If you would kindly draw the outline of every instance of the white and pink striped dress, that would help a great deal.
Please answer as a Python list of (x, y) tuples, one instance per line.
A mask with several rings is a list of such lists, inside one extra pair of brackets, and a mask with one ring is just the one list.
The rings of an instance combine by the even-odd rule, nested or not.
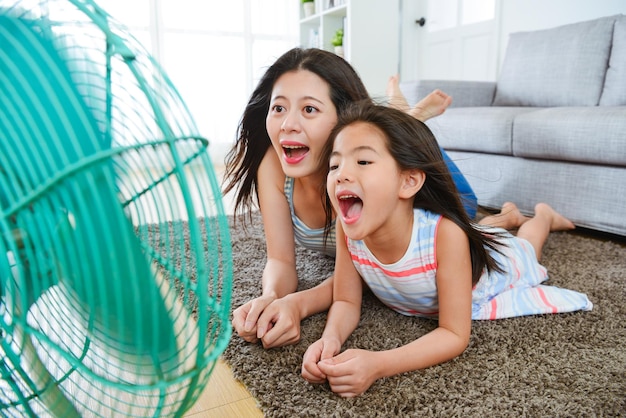
[[(547, 269), (537, 262), (534, 250), (528, 241), (518, 238), (499, 228), (490, 228), (507, 234), (503, 241), (507, 244), (501, 248), (502, 254), (492, 251), (492, 255), (503, 268), (505, 273), (484, 271), (472, 294), (472, 320), (486, 320), (528, 315), (570, 312), (580, 310), (591, 310), (593, 306), (585, 294), (570, 290), (541, 284), (547, 280)], [(347, 239), (348, 249), (357, 270), (376, 296), (387, 306), (404, 315), (438, 318), (438, 302), (436, 280), (437, 267), (436, 256), (436, 232), (442, 215), (419, 209), (414, 209), (413, 237), (406, 253), (400, 260), (392, 264), (381, 264), (366, 246), (364, 242)]]

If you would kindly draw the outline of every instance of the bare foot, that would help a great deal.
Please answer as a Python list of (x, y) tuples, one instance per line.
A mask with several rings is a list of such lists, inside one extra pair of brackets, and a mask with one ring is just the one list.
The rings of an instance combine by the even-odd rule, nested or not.
[(478, 222), (482, 225), (488, 225), (503, 228), (509, 230), (518, 228), (523, 224), (530, 219), (530, 218), (523, 215), (515, 204), (511, 202), (506, 202), (502, 205), (501, 210), (498, 214), (486, 216)]
[(408, 112), (410, 115), (423, 122), (433, 117), (443, 114), (448, 107), (452, 102), (452, 97), (440, 90), (436, 89), (425, 97), (412, 108)]
[(551, 220), (550, 225), (550, 232), (558, 231), (569, 230), (575, 229), (575, 225), (568, 219), (559, 213), (555, 211), (552, 207), (545, 203), (538, 203), (535, 207), (535, 216), (546, 216)]
[(452, 102), (452, 97), (440, 90), (436, 89), (421, 100), (412, 108), (410, 106), (406, 100), (399, 87), (399, 75), (390, 77), (387, 85), (386, 94), (388, 98), (388, 106), (405, 112), (423, 122), (433, 117), (443, 114), (447, 108)]
[(387, 85), (386, 94), (388, 97), (388, 106), (408, 113), (410, 109), (410, 107), (399, 87), (399, 75), (394, 76), (390, 77)]

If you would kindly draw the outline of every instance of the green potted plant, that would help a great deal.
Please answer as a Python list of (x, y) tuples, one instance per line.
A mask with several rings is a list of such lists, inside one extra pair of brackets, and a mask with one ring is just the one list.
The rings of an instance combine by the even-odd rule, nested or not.
[(315, 13), (315, 4), (314, 0), (301, 0), (303, 5), (304, 15), (305, 17), (309, 17)]
[(343, 43), (344, 30), (341, 28), (336, 31), (334, 36), (331, 40), (331, 43), (334, 47), (335, 54), (336, 54), (342, 57), (344, 56)]

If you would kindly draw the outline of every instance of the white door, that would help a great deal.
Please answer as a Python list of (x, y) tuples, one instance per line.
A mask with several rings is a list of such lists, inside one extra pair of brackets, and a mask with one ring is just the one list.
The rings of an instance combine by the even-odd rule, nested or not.
[(495, 0), (402, 0), (402, 37), (401, 41), (402, 59), (400, 70), (402, 80), (427, 79), (495, 81), (498, 61), (497, 51), (497, 21), (499, 2)]

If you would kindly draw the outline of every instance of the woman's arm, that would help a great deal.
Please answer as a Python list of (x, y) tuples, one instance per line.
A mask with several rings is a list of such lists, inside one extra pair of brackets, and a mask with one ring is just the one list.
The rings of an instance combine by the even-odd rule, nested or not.
[(379, 378), (428, 367), (448, 361), (460, 355), (468, 346), (471, 329), (471, 312), (472, 288), (471, 263), (468, 240), (462, 230), (450, 220), (443, 218), (439, 226), (436, 241), (437, 261), (438, 265), (437, 278), (439, 309), (439, 323), (437, 328), (414, 341), (399, 348), (377, 352), (361, 350), (347, 350), (331, 359), (320, 362), (318, 366), (320, 370), (327, 378), (333, 391), (345, 397), (357, 396), (365, 391)]
[(294, 234), (289, 205), (284, 194), (284, 185), (285, 177), (274, 149), (269, 148), (259, 168), (257, 176), (258, 183), (257, 190), (266, 239), (267, 259), (262, 278), (262, 295), (246, 303), (233, 312), (233, 326), (239, 335), (247, 341), (254, 342), (261, 338), (264, 347), (268, 348), (297, 343), (300, 338), (300, 322), (303, 318), (328, 309), (332, 300), (332, 277), (326, 280), (316, 287), (295, 293), (298, 282), (296, 267)]
[(275, 300), (295, 291), (297, 286), (297, 276), (295, 264), (295, 247), (288, 203), (284, 195), (283, 186), (285, 177), (274, 150), (271, 146), (266, 152), (257, 172), (257, 191), (266, 239), (267, 261), (261, 278), (262, 286), (262, 296), (249, 301), (235, 310), (233, 314), (233, 326), (239, 335), (247, 341), (256, 343), (258, 336), (257, 321), (267, 306)]
[(258, 336), (262, 341), (264, 348), (277, 347), (297, 343), (300, 339), (300, 324), (301, 320), (316, 313), (327, 311), (332, 302), (333, 282), (333, 276), (331, 276), (313, 288), (296, 292), (275, 300), (264, 310), (258, 320)]
[(263, 296), (268, 296), (276, 299), (296, 291), (298, 280), (296, 270), (294, 232), (288, 203), (284, 193), (284, 187), (285, 177), (274, 148), (270, 147), (262, 161), (257, 176), (257, 189), (266, 242), (267, 260), (263, 273), (262, 280)]

